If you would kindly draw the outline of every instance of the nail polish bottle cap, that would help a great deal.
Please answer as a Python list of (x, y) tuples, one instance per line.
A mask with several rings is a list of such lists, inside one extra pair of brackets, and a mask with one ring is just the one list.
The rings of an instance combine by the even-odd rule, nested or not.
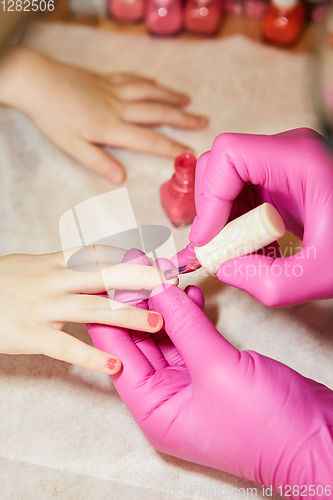
[(187, 189), (191, 189), (194, 185), (195, 177), (195, 169), (197, 160), (195, 156), (189, 153), (185, 153), (176, 157), (174, 165), (175, 169), (174, 179), (175, 183), (187, 190)]
[(178, 156), (175, 160), (175, 171), (182, 175), (191, 175), (192, 172), (194, 172), (197, 161), (196, 157), (190, 153), (185, 153), (183, 154)]
[(175, 170), (181, 174), (189, 172), (194, 171), (196, 164), (197, 161), (195, 156), (189, 153), (185, 153), (180, 155), (175, 159)]
[(290, 9), (295, 7), (300, 3), (299, 0), (272, 0), (273, 5), (276, 7), (284, 9)]

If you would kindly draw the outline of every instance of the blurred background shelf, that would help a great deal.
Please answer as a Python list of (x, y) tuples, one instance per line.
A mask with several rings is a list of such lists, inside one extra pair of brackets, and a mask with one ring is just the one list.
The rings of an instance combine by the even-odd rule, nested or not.
[[(58, 0), (55, 10), (45, 16), (41, 16), (41, 20), (57, 21), (98, 27), (102, 29), (135, 34), (148, 34), (144, 22), (140, 22), (135, 24), (120, 23), (112, 19), (105, 13), (98, 13), (98, 0), (96, 4), (96, 14), (73, 14), (70, 9), (68, 0)], [(225, 15), (224, 13), (219, 30), (215, 37), (221, 38), (236, 34), (243, 34), (253, 40), (264, 43), (262, 38), (261, 29), (262, 19), (257, 19), (234, 15)], [(318, 27), (318, 24), (306, 22), (296, 43), (290, 47), (278, 47), (282, 50), (298, 53), (311, 52)], [(205, 37), (184, 32), (172, 37), (182, 40), (193, 41), (205, 39)], [(154, 40), (154, 35), (151, 39)]]

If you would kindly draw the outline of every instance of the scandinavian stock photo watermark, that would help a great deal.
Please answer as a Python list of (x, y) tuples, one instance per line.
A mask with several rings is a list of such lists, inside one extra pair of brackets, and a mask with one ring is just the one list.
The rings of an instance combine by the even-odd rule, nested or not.
[[(159, 258), (170, 259), (175, 256), (177, 252), (175, 243), (171, 229), (164, 225), (150, 224), (138, 225), (127, 188), (119, 188), (83, 201), (64, 213), (59, 221), (59, 230), (64, 260), (69, 269), (79, 272), (98, 272), (107, 292), (109, 298), (113, 299), (115, 290), (109, 288), (112, 280), (112, 273), (117, 272), (116, 268), (121, 262), (126, 252), (131, 249), (136, 249), (145, 253), (149, 260), (150, 265)], [(109, 300), (108, 309), (115, 310), (129, 306), (125, 303), (121, 303), (114, 300)], [(160, 271), (160, 284), (164, 283), (164, 272)]]
[[(246, 249), (241, 250), (244, 255), (228, 261), (224, 262), (220, 269), (220, 265), (216, 265), (213, 273), (217, 273), (220, 280), (227, 279), (233, 277), (246, 281), (255, 278), (279, 278), (283, 276), (287, 278), (298, 278), (302, 276), (304, 272), (304, 262), (307, 260), (316, 260), (317, 253), (315, 247), (309, 247), (303, 250), (302, 247), (294, 247), (290, 244), (282, 249), (276, 246), (271, 246), (251, 254), (247, 254)], [(209, 276), (208, 272), (204, 270), (204, 275)]]

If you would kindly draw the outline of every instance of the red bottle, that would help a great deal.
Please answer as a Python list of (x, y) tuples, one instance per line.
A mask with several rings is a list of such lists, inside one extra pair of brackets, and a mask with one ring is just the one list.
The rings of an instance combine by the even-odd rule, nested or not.
[(186, 31), (207, 35), (211, 35), (215, 34), (219, 27), (222, 9), (222, 0), (187, 0), (185, 8), (185, 18), (184, 22)]
[(186, 153), (179, 156), (175, 159), (175, 173), (171, 179), (164, 184), (162, 186), (160, 190), (161, 202), (164, 209), (169, 218), (175, 227), (182, 227), (191, 224), (196, 214), (194, 195), (194, 186), (195, 176), (196, 158), (191, 154)]
[(181, 0), (148, 0), (148, 4), (145, 16), (145, 20), (146, 26), (149, 32), (156, 35), (172, 35), (177, 33), (182, 29), (183, 19), (182, 7)]
[(293, 44), (296, 40), (300, 32), (305, 16), (305, 6), (298, 0), (272, 0), (272, 2), (268, 8), (263, 20), (263, 35), (266, 40), (275, 43), (287, 45)]
[(123, 22), (138, 22), (144, 18), (145, 4), (145, 0), (109, 0), (109, 7), (111, 15), (117, 20)]

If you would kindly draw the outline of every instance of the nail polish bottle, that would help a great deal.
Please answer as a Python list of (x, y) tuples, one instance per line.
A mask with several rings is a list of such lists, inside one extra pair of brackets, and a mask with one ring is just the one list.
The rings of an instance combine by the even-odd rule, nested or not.
[(145, 0), (109, 0), (109, 9), (112, 16), (115, 19), (122, 22), (138, 22), (144, 18), (145, 6)]
[(187, 0), (185, 7), (184, 20), (185, 29), (190, 32), (207, 35), (213, 35), (218, 30), (221, 18), (222, 6), (222, 0)]
[(268, 1), (266, 0), (244, 0), (243, 11), (245, 17), (254, 18), (258, 18), (256, 19), (262, 18), (265, 14), (269, 5)]
[(162, 206), (172, 223), (175, 227), (182, 227), (191, 224), (196, 214), (194, 195), (195, 172), (196, 162), (196, 158), (191, 154), (187, 153), (179, 156), (175, 159), (175, 173), (171, 179), (161, 186), (160, 193)]
[(146, 26), (149, 32), (156, 35), (172, 35), (177, 33), (182, 29), (183, 21), (183, 17), (181, 0), (148, 0), (148, 3), (145, 16), (145, 20)]
[(295, 42), (300, 32), (306, 13), (304, 5), (302, 4), (300, 0), (272, 0), (263, 19), (263, 36), (267, 41), (284, 45), (290, 45)]
[(230, 15), (241, 16), (243, 13), (243, 0), (224, 0), (223, 3), (223, 13)]

